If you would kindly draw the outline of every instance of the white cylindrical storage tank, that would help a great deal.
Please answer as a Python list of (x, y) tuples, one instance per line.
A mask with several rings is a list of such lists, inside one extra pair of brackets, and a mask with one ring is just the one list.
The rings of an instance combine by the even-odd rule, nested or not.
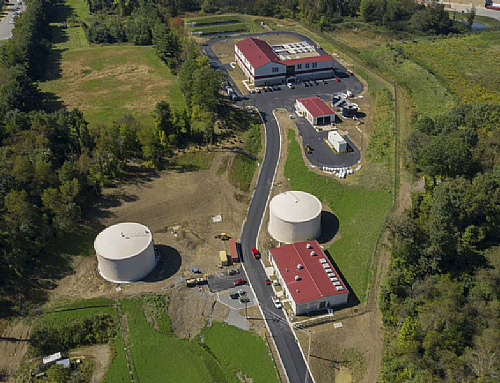
[(136, 223), (120, 223), (109, 227), (102, 231), (95, 239), (94, 246), (98, 261), (98, 270), (102, 277), (111, 282), (120, 283), (133, 282), (139, 280), (148, 274), (152, 270), (155, 265), (155, 254), (153, 240), (151, 232), (146, 226)]
[(270, 218), (268, 230), (270, 234), (275, 240), (286, 243), (291, 243), (305, 241), (314, 239), (320, 234), (321, 222), (321, 214), (322, 206), (320, 201), (314, 196), (308, 193), (300, 191), (289, 191), (278, 195), (273, 198), (270, 203)]

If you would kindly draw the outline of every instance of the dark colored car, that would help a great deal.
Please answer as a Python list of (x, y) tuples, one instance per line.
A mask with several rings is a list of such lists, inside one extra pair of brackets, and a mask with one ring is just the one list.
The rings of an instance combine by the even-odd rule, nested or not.
[(244, 279), (238, 279), (235, 281), (233, 281), (233, 285), (236, 286), (242, 285), (246, 283), (246, 280)]
[(267, 285), (271, 285), (271, 282), (269, 278), (266, 278), (265, 281), (266, 286)]
[(252, 252), (255, 259), (259, 259), (260, 258), (260, 254), (258, 250), (256, 248), (252, 248)]

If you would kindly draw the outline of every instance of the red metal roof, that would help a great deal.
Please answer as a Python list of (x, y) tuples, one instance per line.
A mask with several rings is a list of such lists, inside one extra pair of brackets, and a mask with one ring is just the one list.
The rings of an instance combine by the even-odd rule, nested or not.
[(236, 45), (241, 52), (251, 64), (253, 68), (258, 68), (271, 62), (279, 62), (279, 58), (274, 52), (271, 46), (265, 41), (257, 39), (251, 38), (246, 38), (246, 39), (239, 41)]
[(266, 41), (253, 38), (246, 38), (236, 43), (236, 45), (240, 51), (246, 58), (249, 61), (253, 68), (258, 68), (272, 62), (287, 66), (305, 63), (328, 61), (332, 60), (332, 68), (333, 66), (333, 57), (330, 55), (323, 55), (301, 58), (297, 59), (281, 60), (277, 55), (272, 48)]
[[(296, 304), (300, 304), (325, 297), (329, 296), (349, 293), (344, 283), (319, 245), (317, 241), (313, 241), (299, 242), (270, 250), (271, 257), (276, 265), (292, 297)], [(331, 269), (330, 273), (335, 275), (331, 277), (337, 278), (344, 290), (337, 290), (326, 270)], [(306, 248), (309, 243), (312, 248)], [(316, 255), (310, 255), (313, 250)], [(300, 280), (295, 280), (297, 275)], [(322, 266), (326, 263), (327, 267)], [(300, 264), (302, 268), (297, 267)]]
[(329, 114), (334, 114), (333, 110), (319, 97), (312, 97), (299, 99), (297, 101), (301, 103), (309, 112), (313, 117), (316, 117)]
[(239, 256), (235, 240), (234, 238), (230, 238), (229, 241), (229, 246), (231, 255), (232, 263), (239, 262)]

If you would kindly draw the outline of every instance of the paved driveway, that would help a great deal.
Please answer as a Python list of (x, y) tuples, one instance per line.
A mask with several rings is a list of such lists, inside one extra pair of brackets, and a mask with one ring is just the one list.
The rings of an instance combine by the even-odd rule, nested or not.
[(15, 0), (10, 0), (6, 5), (7, 16), (0, 23), (0, 40), (4, 40), (8, 39), (12, 37), (12, 31), (14, 27), (14, 23), (11, 22), (14, 20), (14, 12), (18, 11), (19, 12), (23, 12), (26, 8), (24, 1), (22, 4)]

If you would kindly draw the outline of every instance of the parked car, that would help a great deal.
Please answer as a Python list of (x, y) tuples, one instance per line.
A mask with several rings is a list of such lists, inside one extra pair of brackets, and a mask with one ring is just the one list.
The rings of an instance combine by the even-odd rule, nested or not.
[(244, 279), (238, 279), (235, 281), (233, 281), (233, 285), (235, 286), (239, 286), (245, 284), (246, 282), (246, 280)]
[(274, 295), (273, 299), (272, 299), (274, 304), (276, 308), (280, 309), (282, 308), (282, 304), (279, 298), (275, 296)]
[(250, 299), (249, 298), (245, 296), (246, 297), (240, 297), (239, 299), (240, 303), (244, 304), (250, 302)]
[(313, 83), (316, 87), (317, 86), (320, 84), (316, 81), (313, 81)]
[(290, 89), (294, 89), (294, 85), (291, 83), (287, 83), (288, 88)]
[(267, 285), (271, 285), (271, 282), (269, 278), (266, 278), (265, 281), (266, 286)]
[(336, 82), (340, 82), (340, 78), (336, 77), (338, 78), (335, 78)]
[(329, 83), (325, 80), (323, 80), (323, 84), (327, 85)]
[(307, 87), (309, 87), (310, 86), (308, 82), (304, 82), (304, 86)]
[(260, 259), (260, 255), (259, 251), (255, 248), (252, 248), (252, 252), (255, 259)]
[(261, 89), (260, 88), (256, 88), (255, 91), (255, 92), (260, 94), (261, 93)]
[(240, 295), (239, 293), (235, 291), (231, 291), (229, 294), (230, 298), (233, 299), (238, 299)]
[(268, 92), (273, 92), (273, 88), (270, 86), (267, 87)]
[(239, 271), (235, 269), (228, 269), (227, 271), (228, 275), (234, 275), (239, 273)]
[(306, 150), (307, 154), (311, 154), (313, 150), (310, 145), (306, 145)]
[(267, 92), (267, 87), (263, 87), (262, 90), (263, 92)]

